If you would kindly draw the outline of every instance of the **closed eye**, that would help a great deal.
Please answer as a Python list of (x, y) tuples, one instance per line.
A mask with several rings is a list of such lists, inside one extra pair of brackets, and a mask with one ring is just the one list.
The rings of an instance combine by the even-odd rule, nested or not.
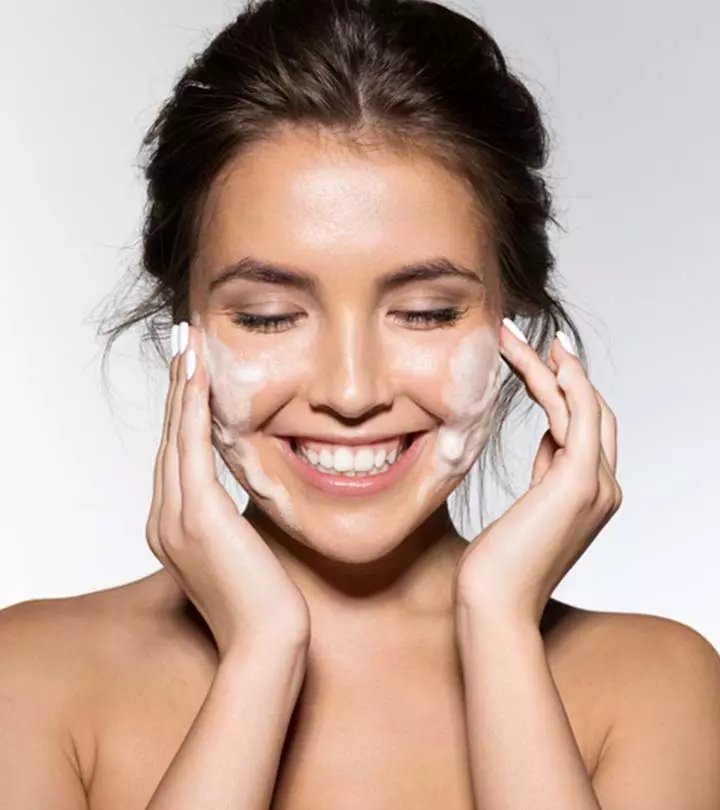
[(447, 308), (428, 310), (397, 310), (390, 313), (404, 324), (412, 328), (429, 329), (436, 327), (444, 328), (453, 326), (467, 313), (467, 309), (462, 310), (457, 307), (447, 307)]
[[(395, 310), (389, 314), (404, 325), (417, 329), (447, 328), (453, 326), (467, 313), (467, 309), (463, 310), (457, 307), (448, 307), (440, 309), (424, 310)], [(262, 315), (245, 312), (236, 312), (233, 317), (233, 322), (250, 331), (263, 332), (280, 332), (295, 326), (305, 313), (299, 312), (270, 315)]]
[(280, 332), (292, 327), (306, 314), (301, 312), (272, 315), (260, 315), (252, 313), (242, 312), (236, 312), (233, 317), (233, 322), (250, 331), (265, 332)]

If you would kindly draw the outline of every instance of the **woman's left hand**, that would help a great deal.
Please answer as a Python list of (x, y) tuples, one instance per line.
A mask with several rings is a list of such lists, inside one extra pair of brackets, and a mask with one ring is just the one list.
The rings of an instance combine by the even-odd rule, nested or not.
[(504, 612), (520, 620), (538, 623), (554, 589), (621, 505), (622, 493), (615, 476), (617, 460), (617, 425), (615, 416), (589, 380), (578, 358), (562, 347), (557, 337), (552, 343), (547, 364), (530, 346), (502, 325), (500, 339), (500, 353), (523, 380), (531, 398), (545, 410), (550, 426), (542, 437), (533, 466), (530, 488), (504, 514), (485, 529), (470, 543), (455, 572), (455, 605), (493, 613)]

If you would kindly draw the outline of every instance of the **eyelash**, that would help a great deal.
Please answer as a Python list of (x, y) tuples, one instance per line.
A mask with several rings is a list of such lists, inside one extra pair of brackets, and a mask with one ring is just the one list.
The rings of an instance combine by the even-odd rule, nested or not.
[(283, 326), (294, 326), (304, 313), (296, 313), (279, 315), (263, 316), (250, 313), (238, 312), (233, 318), (233, 322), (251, 331), (266, 332), (283, 331)]
[(429, 310), (407, 311), (403, 312), (405, 324), (422, 324), (421, 328), (446, 328), (454, 326), (467, 310), (461, 310), (456, 307), (448, 307), (443, 309)]
[[(416, 324), (415, 328), (425, 329), (438, 328), (446, 328), (454, 326), (467, 310), (461, 310), (455, 306), (435, 310), (397, 311), (390, 313), (394, 315), (402, 314), (404, 323), (408, 325)], [(299, 313), (265, 316), (242, 312), (237, 312), (233, 318), (233, 322), (251, 331), (264, 332), (271, 332), (284, 331), (285, 327), (289, 328), (293, 326), (303, 317), (304, 313)]]

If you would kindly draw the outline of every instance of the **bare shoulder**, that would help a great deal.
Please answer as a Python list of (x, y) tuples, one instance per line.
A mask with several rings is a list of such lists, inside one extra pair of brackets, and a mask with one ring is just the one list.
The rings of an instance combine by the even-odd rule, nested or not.
[(75, 701), (78, 685), (86, 675), (81, 657), (74, 654), (78, 637), (67, 620), (61, 600), (40, 599), (15, 604), (0, 611), (0, 696), (4, 730), (14, 735), (13, 744), (23, 744), (18, 738), (23, 729), (30, 728), (34, 734), (40, 729), (56, 741), (69, 761), (77, 764), (74, 741), (70, 732), (72, 717), (77, 707)]
[(631, 691), (638, 679), (643, 680), (650, 674), (656, 684), (660, 668), (666, 672), (671, 671), (674, 677), (704, 671), (717, 676), (720, 657), (711, 642), (695, 629), (680, 621), (658, 615), (626, 612), (594, 611), (563, 604), (564, 616), (558, 624), (557, 640), (550, 635), (550, 644), (556, 644), (570, 663), (578, 668), (577, 673), (590, 677), (594, 672), (600, 679), (612, 679), (615, 692), (620, 696), (624, 685)]
[(105, 655), (123, 654), (125, 643), (140, 641), (144, 633), (156, 632), (165, 612), (170, 617), (173, 605), (171, 594), (157, 574), (114, 587), (69, 597), (41, 598), (21, 602), (0, 610), (0, 640), (4, 660), (12, 659), (16, 666), (35, 668), (39, 676), (54, 677), (59, 683), (63, 676), (72, 674), (73, 680), (87, 673), (87, 667)]
[[(548, 634), (547, 647), (554, 677), (561, 692), (566, 692), (593, 729), (597, 745), (596, 770), (601, 787), (609, 799), (618, 786), (638, 779), (637, 789), (646, 796), (651, 795), (642, 781), (644, 772), (648, 781), (665, 763), (673, 763), (675, 782), (667, 770), (666, 795), (687, 796), (695, 778), (720, 799), (720, 777), (715, 776), (715, 786), (711, 788), (708, 780), (720, 758), (720, 656), (711, 642), (695, 629), (682, 622), (657, 615), (586, 610), (562, 604), (555, 609), (560, 618)], [(699, 794), (697, 807), (708, 806)]]
[(70, 597), (32, 599), (0, 609), (0, 697), (6, 710), (18, 715), (18, 727), (24, 726), (23, 717), (37, 718), (35, 729), (54, 737), (87, 786), (91, 781), (96, 752), (97, 715), (109, 690), (122, 675), (123, 667), (132, 670), (143, 657), (143, 651), (152, 649), (156, 655), (165, 638), (170, 646), (175, 642), (172, 593), (164, 579), (154, 575), (116, 587)]

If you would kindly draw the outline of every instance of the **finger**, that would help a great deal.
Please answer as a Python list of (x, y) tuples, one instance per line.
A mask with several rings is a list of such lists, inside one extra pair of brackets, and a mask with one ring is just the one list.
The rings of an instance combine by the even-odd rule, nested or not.
[(601, 420), (601, 447), (600, 482), (599, 493), (601, 501), (605, 508), (610, 507), (609, 515), (613, 515), (622, 502), (622, 491), (616, 477), (617, 462), (615, 417), (598, 391), (595, 389), (596, 397), (600, 405), (602, 413)]
[(522, 379), (532, 399), (540, 405), (546, 412), (552, 437), (559, 446), (564, 446), (569, 422), (569, 413), (563, 392), (558, 386), (555, 374), (529, 344), (518, 338), (504, 322), (500, 334), (500, 350), (502, 355)]
[(601, 408), (601, 441), (604, 453), (613, 476), (617, 471), (617, 419), (605, 400), (595, 387), (595, 393)]
[(169, 367), (169, 384), (165, 402), (163, 422), (158, 450), (155, 458), (153, 478), (153, 497), (147, 524), (147, 538), (154, 553), (163, 561), (162, 551), (157, 541), (159, 515), (161, 510), (163, 495), (163, 468), (164, 458), (167, 442), (171, 406), (177, 379), (177, 367), (176, 356), (178, 352), (178, 327), (175, 323), (172, 328), (171, 345), (171, 361)]
[(167, 446), (171, 411), (171, 407), (177, 385), (178, 373), (178, 348), (177, 344), (178, 338), (178, 325), (173, 325), (173, 331), (174, 335), (172, 339), (173, 344), (171, 361), (169, 369), (170, 373), (170, 378), (169, 387), (165, 403), (164, 417), (159, 450), (156, 458), (155, 473), (154, 481), (158, 492), (162, 494), (162, 463)]
[[(615, 416), (597, 389), (593, 386), (594, 391), (601, 409), (601, 466), (603, 462), (612, 476), (615, 472), (617, 467), (617, 428)], [(557, 373), (558, 363), (562, 354), (560, 347), (563, 343), (558, 340), (558, 348), (554, 348), (555, 343), (552, 344), (548, 358), (548, 366)]]
[(178, 431), (178, 457), (180, 486), (182, 497), (183, 508), (197, 514), (206, 505), (208, 494), (215, 487), (219, 485), (215, 469), (215, 459), (211, 442), (212, 420), (209, 404), (209, 379), (207, 370), (203, 364), (201, 346), (201, 336), (197, 329), (191, 328), (183, 373), (187, 376), (183, 394), (183, 404)]
[(534, 487), (542, 481), (545, 475), (552, 465), (555, 454), (559, 448), (557, 444), (552, 437), (551, 433), (548, 429), (542, 436), (534, 461), (532, 471), (532, 476), (530, 484), (530, 488)]
[(557, 382), (564, 393), (570, 414), (570, 418), (564, 450), (564, 455), (581, 478), (593, 486), (597, 485), (599, 467), (601, 462), (601, 446), (600, 432), (601, 410), (594, 388), (587, 376), (578, 358), (558, 343), (556, 350), (563, 356), (559, 363)]
[(164, 455), (163, 472), (163, 492), (162, 519), (168, 521), (168, 526), (178, 526), (181, 505), (181, 495), (179, 475), (178, 450), (177, 439), (183, 400), (183, 393), (185, 385), (184, 363), (189, 334), (189, 324), (184, 321), (179, 324), (178, 334), (179, 352), (175, 359), (176, 365), (175, 374), (176, 382), (171, 401), (168, 428), (167, 443)]

